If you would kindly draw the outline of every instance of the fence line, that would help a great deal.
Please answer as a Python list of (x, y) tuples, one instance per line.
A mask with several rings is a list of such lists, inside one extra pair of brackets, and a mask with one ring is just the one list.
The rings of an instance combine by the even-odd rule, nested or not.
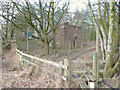
[(60, 78), (62, 83), (62, 81), (63, 80), (64, 80), (65, 86), (62, 86), (62, 84), (61, 85), (61, 87), (68, 88), (69, 88), (70, 82), (70, 75), (69, 64), (69, 60), (68, 59), (64, 59), (64, 64), (60, 62), (61, 63), (55, 63), (55, 62), (44, 59), (39, 58), (35, 56), (30, 55), (22, 52), (23, 51), (19, 51), (17, 48), (16, 51), (16, 52), (18, 56), (19, 56), (21, 61), (24, 61), (31, 64), (35, 66), (37, 66), (35, 63), (31, 62), (30, 61), (23, 58), (23, 56), (25, 56), (31, 58), (35, 60), (41, 61), (41, 62), (55, 66), (59, 68), (60, 70)]
[(17, 55), (19, 53), (24, 56), (34, 59), (35, 59), (44, 63), (51, 64), (52, 65), (60, 68), (61, 67), (65, 69), (67, 69), (67, 66), (57, 63), (55, 63), (55, 62), (44, 59), (39, 58), (28, 54), (24, 53), (23, 52), (18, 50), (17, 48), (16, 51), (18, 52)]
[[(16, 50), (17, 55), (20, 57), (20, 60), (25, 61), (35, 66), (36, 66), (38, 65), (34, 63), (29, 61), (29, 60), (24, 59), (23, 56), (25, 56), (35, 60), (41, 61), (41, 62), (55, 66), (59, 68), (60, 72), (61, 87), (64, 88), (69, 88), (70, 86), (70, 82), (72, 79), (70, 77), (70, 72), (76, 73), (74, 72), (84, 73), (88, 70), (82, 70), (82, 69), (78, 71), (74, 71), (76, 70), (72, 71), (72, 70), (70, 71), (70, 62), (68, 59), (64, 59), (64, 63), (63, 61), (60, 61), (60, 63), (58, 63), (48, 60), (39, 58), (35, 56), (34, 56), (24, 53), (21, 51), (17, 49)], [(71, 63), (76, 62), (78, 61), (76, 60), (71, 60), (73, 62)], [(101, 63), (105, 63), (106, 62), (102, 60)], [(81, 62), (80, 60), (80, 63), (84, 63), (86, 62)], [(93, 63), (91, 61), (88, 63)], [(96, 68), (94, 65), (93, 68)], [(101, 72), (104, 70), (99, 71)], [(91, 70), (87, 71), (90, 72), (90, 71)], [(93, 61), (95, 61), (94, 59)], [(81, 79), (82, 81), (82, 78)]]

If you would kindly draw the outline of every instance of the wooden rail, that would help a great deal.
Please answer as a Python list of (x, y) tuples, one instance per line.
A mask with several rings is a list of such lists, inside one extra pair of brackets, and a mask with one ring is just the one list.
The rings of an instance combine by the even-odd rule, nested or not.
[[(24, 61), (33, 65), (37, 67), (38, 65), (35, 63), (28, 60), (24, 59), (24, 57), (27, 57), (35, 60), (38, 61), (48, 64), (58, 67), (60, 70), (60, 78), (61, 82), (60, 80), (61, 84), (61, 87), (64, 88), (69, 88), (70, 86), (70, 80), (73, 80), (74, 81), (72, 78), (70, 79), (70, 75), (71, 71), (73, 73), (85, 73), (89, 71), (87, 70), (82, 70), (82, 69), (78, 71), (77, 69), (77, 71), (73, 70), (70, 70), (70, 64), (69, 66), (70, 62), (68, 59), (64, 59), (64, 61), (62, 61), (59, 63), (54, 62), (50, 60), (38, 58), (39, 57), (34, 56), (24, 53), (21, 51), (17, 49), (16, 48), (16, 52), (18, 56), (19, 56), (21, 61)], [(76, 63), (95, 63), (95, 61), (96, 60), (91, 61), (93, 60), (88, 61), (90, 62), (86, 62), (78, 60), (71, 60), (72, 65), (73, 64)], [(87, 75), (83, 75), (88, 79), (89, 76), (89, 79), (93, 76)], [(87, 87), (85, 84), (85, 83), (80, 82), (82, 83), (80, 84), (84, 86), (82, 87)], [(100, 60), (100, 63), (105, 63), (105, 61), (104, 60)], [(97, 68), (96, 67), (96, 66), (97, 65), (93, 64), (93, 69)], [(93, 82), (89, 83), (89, 87), (90, 87), (90, 83), (91, 84), (94, 84), (94, 82)], [(103, 72), (103, 70), (98, 70), (101, 72)], [(83, 80), (81, 79), (83, 78), (79, 79), (77, 80)], [(90, 69), (89, 72), (92, 72)], [(92, 75), (94, 76), (96, 75)], [(89, 81), (91, 80), (87, 80)], [(95, 85), (91, 85), (93, 86)]]
[(81, 88), (89, 88), (84, 81), (80, 81), (80, 84)]
[[(21, 51), (17, 49), (16, 48), (16, 52), (18, 56), (19, 56), (21, 61), (23, 62), (24, 61), (37, 67), (38, 67), (36, 63), (35, 65), (35, 63), (30, 61), (23, 58), (23, 56), (36, 60), (41, 62), (55, 66), (59, 68), (60, 68), (60, 73), (61, 83), (62, 81), (63, 80), (64, 80), (65, 86), (62, 86), (62, 83), (61, 86), (61, 87), (68, 88), (69, 88), (70, 82), (70, 73), (69, 64), (69, 60), (68, 59), (64, 59), (64, 65), (62, 62), (58, 63), (56, 63), (52, 61), (44, 59), (39, 58), (35, 56), (34, 56), (24, 53)], [(23, 63), (20, 64), (23, 65)]]
[(88, 86), (91, 88), (95, 88), (95, 83), (96, 79), (93, 77), (94, 76), (89, 73), (86, 73), (84, 74), (88, 81)]
[[(67, 69), (67, 66), (57, 63), (54, 62), (49, 60), (39, 58), (28, 54), (24, 53), (23, 52), (18, 50), (19, 49), (16, 49), (18, 55), (19, 53), (19, 56), (24, 56), (29, 57), (29, 58), (37, 60), (41, 62), (55, 66), (60, 68), (61, 67), (65, 69)], [(29, 60), (28, 63), (30, 63)], [(20, 54), (21, 54), (22, 55), (20, 55)]]

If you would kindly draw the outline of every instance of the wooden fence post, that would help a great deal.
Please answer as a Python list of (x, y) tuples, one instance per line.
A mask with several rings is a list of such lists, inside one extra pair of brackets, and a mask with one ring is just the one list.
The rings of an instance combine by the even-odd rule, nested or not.
[(21, 63), (21, 68), (24, 69), (23, 58), (22, 54), (21, 56), (20, 54), (20, 63), (21, 61), (20, 65)]
[[(33, 67), (33, 71), (35, 74), (33, 75), (37, 75), (38, 71), (39, 73), (39, 68), (36, 66)], [(33, 63), (37, 63), (35, 59), (34, 59), (33, 58)], [(35, 55), (35, 57), (36, 59), (37, 55)]]
[(68, 66), (67, 67), (67, 69), (65, 69), (64, 74), (64, 75), (67, 79), (65, 82), (65, 87), (68, 88), (70, 87), (70, 77), (69, 64), (69, 60), (68, 59), (64, 59), (64, 65)]
[[(63, 71), (62, 67), (60, 67), (60, 88), (62, 88), (62, 78), (61, 77), (63, 73)], [(62, 64), (62, 61), (60, 61), (61, 66)]]
[(81, 44), (81, 48), (83, 48), (82, 42)]
[(70, 54), (71, 45), (70, 40), (69, 43), (69, 52)]
[(29, 45), (28, 38), (29, 40), (28, 33), (28, 28), (27, 30), (27, 53), (29, 50)]
[(97, 57), (96, 53), (93, 53), (93, 76), (94, 76), (96, 80), (95, 85), (95, 87), (98, 87), (98, 74), (97, 76), (98, 72), (98, 68), (97, 61), (96, 57)]

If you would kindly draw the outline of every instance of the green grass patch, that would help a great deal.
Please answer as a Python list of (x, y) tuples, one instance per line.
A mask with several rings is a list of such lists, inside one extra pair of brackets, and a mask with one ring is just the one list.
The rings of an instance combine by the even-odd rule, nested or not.
[[(39, 40), (32, 39), (28, 41), (28, 42), (29, 51), (34, 51), (39, 50), (43, 48), (43, 45), (41, 41)], [(23, 41), (19, 41), (17, 44), (17, 48), (23, 51), (27, 51), (27, 41), (25, 40)]]

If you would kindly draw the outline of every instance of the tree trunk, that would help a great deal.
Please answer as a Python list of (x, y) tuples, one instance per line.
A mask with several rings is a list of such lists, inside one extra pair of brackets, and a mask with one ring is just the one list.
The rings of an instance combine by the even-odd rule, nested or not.
[[(107, 46), (107, 40), (105, 31), (103, 27), (101, 14), (100, 1), (101, 0), (98, 0), (98, 20), (100, 27), (101, 32), (103, 37), (103, 51), (106, 52)], [(106, 19), (105, 14), (107, 13), (104, 12), (104, 18), (105, 20), (102, 20), (106, 22)], [(105, 54), (107, 53), (104, 53), (104, 58), (106, 55)], [(105, 11), (107, 10), (103, 10)], [(106, 25), (105, 27), (107, 27)]]
[[(118, 15), (118, 42), (119, 54), (119, 62), (120, 60), (120, 2), (119, 0), (118, 12), (119, 10)], [(120, 68), (120, 61), (119, 63), (119, 67), (117, 68)], [(118, 69), (119, 74), (120, 73), (120, 69)]]
[[(107, 7), (107, 4), (109, 3), (105, 2), (104, 3), (104, 10), (103, 21), (105, 22), (102, 22), (101, 12), (100, 5), (101, 7), (100, 2), (100, 0), (98, 0), (98, 21), (99, 25), (98, 25), (96, 20), (95, 19), (94, 13), (93, 13), (91, 8), (90, 1), (88, 0), (89, 2), (90, 11), (92, 16), (93, 21), (96, 31), (99, 30), (99, 26), (101, 30), (100, 30), (101, 32), (100, 31), (99, 36), (101, 44), (101, 51), (103, 52), (103, 56), (106, 60), (104, 71), (104, 75), (105, 77), (109, 76), (107, 77), (112, 77), (116, 71), (119, 71), (120, 73), (120, 56), (119, 58), (120, 50), (119, 48), (120, 44), (120, 30), (119, 32), (120, 28), (120, 2), (119, 0), (118, 13), (118, 19), (119, 17), (118, 22), (117, 29), (115, 29), (115, 0), (110, 0), (110, 13)], [(96, 37), (96, 41), (97, 39), (99, 37)], [(97, 46), (97, 41), (96, 43), (96, 48)], [(97, 52), (97, 47), (96, 50)], [(107, 0), (103, 0), (105, 1)], [(97, 35), (97, 32), (96, 33)], [(100, 35), (101, 34), (101, 37)]]
[(105, 59), (105, 54), (103, 42), (101, 35), (99, 33), (99, 37), (101, 46), (102, 58), (104, 61)]
[(56, 54), (56, 47), (55, 36), (55, 30), (53, 30), (53, 46), (52, 44), (53, 52), (54, 50)]
[[(105, 29), (105, 32), (106, 36), (108, 36), (108, 28), (107, 21), (106, 18), (107, 20), (106, 16), (108, 15), (106, 15), (108, 12), (107, 4), (106, 0), (104, 0), (104, 8), (103, 21)], [(107, 38), (107, 37), (106, 37), (106, 38)]]
[(109, 22), (110, 20), (109, 25), (108, 41), (107, 49), (106, 58), (105, 71), (105, 73), (104, 74), (106, 78), (107, 76), (110, 77), (111, 69), (112, 71), (113, 59), (112, 61), (113, 57), (113, 52), (112, 47), (113, 49), (112, 45), (113, 47), (113, 36), (114, 26), (114, 22), (115, 18), (113, 17), (115, 17), (114, 10), (114, 2), (115, 4), (114, 0), (110, 0), (110, 15)]
[(49, 41), (47, 36), (48, 35), (44, 36), (44, 55), (49, 55), (49, 48), (50, 50), (49, 45)]
[(53, 39), (52, 46), (53, 51), (57, 52), (55, 51), (56, 49), (55, 38), (55, 34), (54, 21), (54, 2), (52, 2), (52, 16), (51, 20), (52, 26), (51, 24), (52, 29), (52, 33), (53, 37), (52, 35)]
[(114, 58), (115, 56), (114, 63), (114, 68), (113, 66), (111, 73), (111, 75), (112, 77), (117, 70), (118, 75), (120, 72), (120, 55), (119, 57), (120, 53), (120, 2), (119, 0), (118, 9), (118, 21), (117, 25), (116, 34), (117, 40), (114, 40), (118, 42), (113, 44), (116, 45), (115, 55)]

